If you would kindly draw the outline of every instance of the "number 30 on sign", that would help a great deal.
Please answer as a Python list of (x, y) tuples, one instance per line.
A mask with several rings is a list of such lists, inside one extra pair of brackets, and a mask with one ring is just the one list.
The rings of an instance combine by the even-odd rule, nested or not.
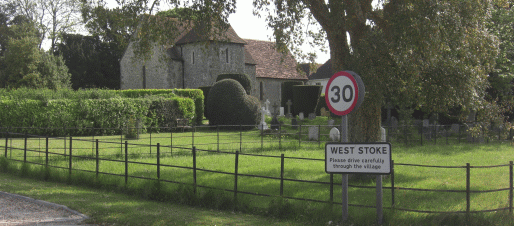
[(340, 116), (349, 114), (354, 109), (358, 108), (364, 97), (364, 86), (361, 79), (356, 73), (349, 71), (343, 71), (337, 73), (333, 75), (327, 84), (327, 87), (325, 91), (325, 98), (327, 105), (331, 112), (335, 114)]

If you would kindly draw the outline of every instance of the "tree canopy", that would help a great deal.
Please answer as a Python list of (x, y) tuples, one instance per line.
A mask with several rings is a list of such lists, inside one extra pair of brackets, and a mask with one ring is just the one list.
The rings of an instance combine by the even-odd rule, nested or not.
[[(318, 44), (328, 41), (333, 71), (352, 70), (361, 76), (368, 92), (363, 107), (351, 114), (354, 141), (376, 140), (380, 124), (380, 109), (386, 102), (402, 107), (417, 108), (427, 112), (443, 112), (458, 106), (465, 110), (475, 110), (483, 107), (489, 72), (493, 71), (499, 47), (499, 40), (487, 30), (492, 15), (493, 5), (489, 0), (437, 0), (433, 1), (403, 0), (378, 1), (378, 6), (371, 0), (253, 0), (254, 13), (266, 17), (268, 25), (273, 29), (277, 50), (294, 49), (306, 42)], [(184, 8), (188, 9), (168, 13), (167, 18), (176, 16), (190, 18), (186, 25), (196, 26), (203, 23), (207, 32), (217, 31), (210, 26), (226, 27), (228, 23), (227, 17), (236, 10), (236, 0), (179, 1), (175, 0), (136, 0), (120, 2), (119, 8), (108, 10), (99, 5), (89, 4), (82, 11), (90, 32), (94, 34), (102, 34), (105, 39), (121, 39), (127, 44), (129, 39), (135, 43), (135, 54), (148, 57), (154, 43), (168, 45), (178, 35), (179, 27), (176, 20), (165, 19), (161, 16), (154, 16), (156, 6), (166, 3), (173, 8)], [(510, 1), (498, 1), (494, 3), (505, 5)], [(189, 22), (194, 15), (196, 20)]]

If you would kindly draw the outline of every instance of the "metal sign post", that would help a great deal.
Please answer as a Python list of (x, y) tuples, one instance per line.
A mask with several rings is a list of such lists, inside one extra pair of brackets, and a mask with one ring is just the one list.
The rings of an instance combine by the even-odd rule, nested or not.
[[(348, 174), (342, 174), (342, 218), (343, 222), (347, 220), (348, 218)], [(348, 142), (348, 126), (347, 115), (343, 115), (342, 117), (341, 124), (341, 142), (346, 143)]]
[[(343, 222), (348, 220), (348, 174), (355, 173), (390, 174), (390, 169), (391, 155), (390, 144), (386, 143), (380, 143), (354, 144), (348, 143), (348, 114), (359, 107), (363, 101), (365, 93), (365, 87), (360, 77), (355, 72), (347, 71), (335, 73), (328, 82), (325, 93), (325, 100), (330, 111), (335, 114), (341, 116), (341, 143), (334, 144), (327, 143), (326, 146), (325, 169), (327, 173), (342, 173), (342, 218)], [(382, 212), (382, 200), (383, 196), (382, 189), (382, 176), (377, 174), (376, 183), (376, 197), (377, 217), (378, 225), (382, 224), (383, 213)]]

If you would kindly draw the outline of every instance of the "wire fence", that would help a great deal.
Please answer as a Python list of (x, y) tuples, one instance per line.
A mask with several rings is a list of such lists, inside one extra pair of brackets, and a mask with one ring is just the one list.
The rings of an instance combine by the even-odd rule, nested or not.
[[(0, 148), (4, 150), (3, 156), (9, 160), (65, 170), (71, 175), (77, 171), (100, 175), (107, 175), (123, 178), (125, 184), (134, 179), (155, 181), (192, 186), (197, 194), (197, 188), (205, 188), (231, 192), (235, 201), (241, 194), (265, 197), (281, 197), (286, 199), (329, 204), (341, 204), (336, 191), (341, 190), (341, 184), (338, 176), (324, 173), (324, 159), (309, 158), (267, 155), (255, 153), (243, 148), (243, 131), (224, 132), (222, 137), (218, 132), (211, 131), (200, 136), (194, 132), (184, 133), (171, 133), (169, 137), (160, 134), (145, 139), (157, 141), (164, 139), (171, 141), (163, 145), (151, 141), (147, 144), (134, 140), (112, 137), (43, 137), (26, 133), (2, 132), (3, 139)], [(389, 178), (390, 186), (382, 186), (390, 191), (384, 197), (389, 205), (383, 208), (409, 212), (428, 213), (474, 213), (507, 210), (512, 214), (513, 208), (513, 162), (491, 166), (472, 166), (468, 163), (462, 166), (444, 166), (397, 163), (392, 161), (393, 170)], [(396, 186), (398, 179), (406, 172), (416, 168), (434, 168), (452, 170), (465, 170), (465, 180), (455, 189), (437, 189)], [(402, 206), (410, 200), (402, 200), (405, 196), (397, 194), (404, 191), (444, 194), (465, 194), (465, 208), (453, 211), (417, 208), (412, 208), (408, 205)], [(504, 170), (505, 178), (495, 178), (495, 180), (508, 180), (508, 187), (493, 187), (485, 189), (474, 189), (471, 180), (471, 172), (494, 168)], [(504, 199), (509, 201), (498, 208), (486, 208), (480, 209), (481, 205), (472, 206), (472, 195), (486, 193), (495, 194), (505, 192), (509, 191)], [(217, 141), (207, 144), (200, 144), (209, 147), (222, 147), (224, 143), (240, 145), (234, 149), (198, 148), (194, 138), (200, 137), (204, 138), (208, 136)], [(295, 176), (298, 169), (288, 167), (290, 162), (301, 162), (302, 168), (308, 168), (312, 174), (324, 176), (311, 179)], [(204, 155), (215, 156), (222, 156), (233, 160), (223, 162), (224, 166), (220, 168), (214, 167), (206, 161), (197, 161)], [(266, 168), (268, 172), (250, 171), (241, 166), (263, 161), (267, 163)], [(304, 186), (324, 192), (317, 194), (301, 194), (296, 191)], [(357, 190), (366, 189), (373, 189), (377, 187), (351, 184), (348, 186)], [(376, 208), (376, 206), (350, 202), (349, 206), (367, 208)], [(184, 140), (186, 134), (190, 144), (172, 145), (174, 140)], [(187, 158), (186, 163), (170, 161), (180, 156)], [(215, 181), (205, 179), (211, 174), (224, 179)], [(253, 186), (248, 186), (247, 182), (254, 179), (258, 181)], [(117, 167), (101, 167), (106, 165), (117, 165)], [(233, 141), (239, 138), (239, 143)], [(274, 174), (269, 172), (279, 172)]]

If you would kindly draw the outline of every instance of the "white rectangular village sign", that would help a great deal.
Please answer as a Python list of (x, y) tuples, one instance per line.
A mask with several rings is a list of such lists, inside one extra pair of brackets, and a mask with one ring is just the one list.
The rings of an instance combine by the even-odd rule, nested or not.
[(325, 164), (325, 171), (328, 173), (335, 173), (352, 174), (356, 173), (377, 174), (391, 174), (391, 143), (326, 143)]

